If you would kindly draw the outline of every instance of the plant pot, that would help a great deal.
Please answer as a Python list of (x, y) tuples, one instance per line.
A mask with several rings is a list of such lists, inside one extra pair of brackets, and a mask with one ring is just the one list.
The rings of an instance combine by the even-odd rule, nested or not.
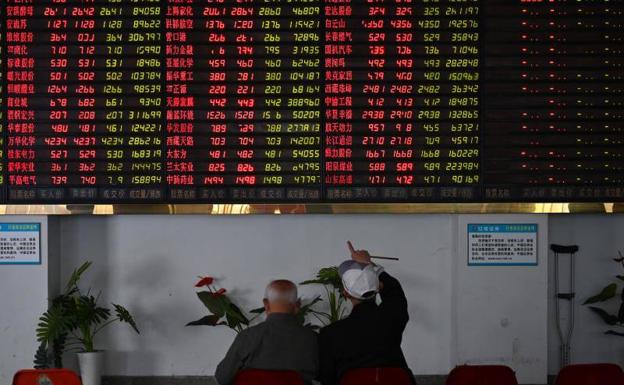
[(78, 358), (81, 377), (82, 385), (100, 385), (102, 375), (104, 360), (104, 351), (97, 351), (93, 352), (78, 353)]

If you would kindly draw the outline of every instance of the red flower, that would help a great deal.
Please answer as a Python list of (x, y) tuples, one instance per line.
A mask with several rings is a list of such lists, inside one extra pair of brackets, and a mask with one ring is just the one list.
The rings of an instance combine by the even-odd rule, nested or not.
[(199, 282), (194, 286), (197, 287), (202, 287), (210, 285), (214, 282), (214, 278), (210, 277), (202, 277)]
[(219, 289), (217, 292), (216, 292), (211, 295), (214, 297), (219, 297), (225, 294), (228, 291), (224, 288)]

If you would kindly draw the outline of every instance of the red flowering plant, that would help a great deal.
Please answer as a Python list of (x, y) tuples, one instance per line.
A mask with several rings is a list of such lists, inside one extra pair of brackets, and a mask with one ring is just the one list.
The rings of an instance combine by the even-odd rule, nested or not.
[[(216, 280), (212, 277), (199, 277), (200, 279), (195, 286), (197, 288), (204, 288), (205, 290), (197, 292), (197, 296), (206, 307), (211, 314), (189, 323), (185, 326), (226, 326), (239, 333), (251, 325), (251, 323), (265, 311), (264, 307), (259, 307), (248, 312), (254, 316), (246, 316), (239, 306), (234, 303), (228, 296), (226, 288), (217, 288), (214, 284)], [(300, 307), (297, 313), (297, 317), (302, 325), (315, 329), (318, 327), (306, 322), (307, 316), (313, 312), (312, 307), (317, 303), (321, 301), (321, 297), (317, 297), (305, 305)]]
[(212, 277), (199, 277), (200, 279), (194, 287), (206, 289), (196, 293), (199, 299), (204, 304), (211, 314), (205, 316), (198, 320), (189, 323), (185, 326), (226, 326), (238, 333), (247, 328), (255, 318), (265, 310), (263, 308), (251, 311), (256, 315), (250, 318), (237, 306), (227, 294), (226, 288), (217, 288), (214, 284), (216, 280)]

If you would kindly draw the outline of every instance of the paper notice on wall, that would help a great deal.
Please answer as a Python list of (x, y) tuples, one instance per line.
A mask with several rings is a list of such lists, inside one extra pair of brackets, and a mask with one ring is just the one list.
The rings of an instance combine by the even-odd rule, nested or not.
[(467, 234), (468, 242), (468, 266), (495, 266), (499, 265), (514, 266), (534, 266), (538, 264), (537, 249), (537, 224), (468, 224)]
[(41, 264), (41, 248), (40, 241), (41, 223), (0, 223), (0, 264)]

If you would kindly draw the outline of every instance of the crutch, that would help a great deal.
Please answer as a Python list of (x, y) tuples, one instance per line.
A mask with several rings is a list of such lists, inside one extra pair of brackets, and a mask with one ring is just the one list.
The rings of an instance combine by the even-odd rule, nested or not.
[[(580, 248), (576, 245), (565, 246), (561, 245), (551, 244), (550, 247), (554, 254), (554, 272), (555, 294), (555, 312), (557, 331), (561, 342), (560, 351), (560, 369), (570, 364), (570, 359), (571, 341), (574, 328), (574, 309), (575, 287), (575, 255)], [(559, 286), (559, 254), (568, 254), (570, 257), (570, 287), (569, 292), (561, 292)], [(560, 313), (560, 300), (564, 300), (568, 301), (569, 307), (569, 314), (570, 318), (567, 326), (567, 330), (563, 331), (561, 324)]]

